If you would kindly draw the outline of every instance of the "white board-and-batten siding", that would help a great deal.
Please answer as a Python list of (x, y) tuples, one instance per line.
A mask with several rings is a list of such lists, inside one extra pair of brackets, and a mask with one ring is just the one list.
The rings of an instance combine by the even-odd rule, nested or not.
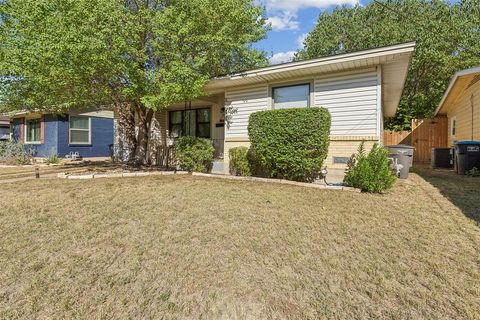
[[(331, 136), (380, 136), (381, 113), (380, 109), (381, 93), (381, 75), (375, 67), (370, 69), (347, 73), (342, 73), (323, 75), (310, 80), (298, 81), (299, 84), (313, 82), (311, 98), (311, 105), (324, 107), (328, 109), (332, 117)], [(226, 115), (228, 119), (226, 129), (226, 138), (244, 138), (248, 137), (247, 127), (250, 114), (255, 112), (269, 109), (274, 104), (268, 102), (271, 98), (270, 92), (275, 85), (264, 84), (253, 87), (237, 89), (227, 89), (225, 99)]]

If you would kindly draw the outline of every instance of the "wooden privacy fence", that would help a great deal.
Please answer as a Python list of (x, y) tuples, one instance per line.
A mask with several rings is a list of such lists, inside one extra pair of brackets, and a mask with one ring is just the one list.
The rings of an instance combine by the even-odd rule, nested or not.
[(448, 121), (446, 117), (437, 117), (433, 119), (418, 119), (412, 121), (412, 131), (384, 131), (384, 146), (399, 144), (403, 144), (410, 145), (415, 147), (414, 156), (414, 162), (419, 163), (429, 163), (431, 160), (432, 148), (444, 148), (448, 147)]
[(411, 131), (391, 131), (385, 130), (384, 133), (384, 142), (383, 142), (385, 146), (401, 144), (412, 145), (411, 138)]

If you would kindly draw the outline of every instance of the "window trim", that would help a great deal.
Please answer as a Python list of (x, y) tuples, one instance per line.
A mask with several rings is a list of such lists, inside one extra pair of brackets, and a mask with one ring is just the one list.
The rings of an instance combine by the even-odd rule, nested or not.
[[(168, 131), (168, 136), (175, 139), (175, 138), (179, 138), (177, 137), (173, 137), (172, 134), (172, 129), (174, 125), (177, 126), (180, 126), (180, 135), (179, 137), (181, 137), (183, 133), (184, 122), (184, 118), (183, 114), (184, 114), (183, 110), (172, 110), (168, 112), (168, 127), (169, 133)], [(171, 120), (172, 120), (172, 113), (174, 112), (180, 112), (180, 123), (177, 123), (173, 124)]]
[[(450, 123), (450, 136), (451, 138), (455, 138), (456, 137), (457, 129), (457, 121), (456, 116), (452, 117), (451, 116)], [(455, 133), (453, 133), (454, 131), (455, 128)], [(455, 122), (455, 127), (454, 125)]]
[[(23, 127), (24, 125), (23, 131), (24, 129), (23, 136), (24, 134), (23, 141), (24, 139), (24, 144), (31, 145), (40, 145), (42, 144), (41, 140), (42, 132), (41, 134), (42, 127), (42, 123), (41, 125), (42, 118), (40, 117), (33, 117), (31, 118), (25, 118), (24, 120)], [(27, 141), (28, 133), (28, 122), (30, 121), (38, 121), (40, 126), (39, 128), (40, 130), (39, 140), (35, 141)]]
[[(186, 109), (176, 110), (169, 110), (168, 113), (168, 128), (169, 132), (168, 135), (169, 137), (175, 139), (179, 137), (172, 137), (172, 129), (173, 125), (180, 125), (181, 127), (181, 133), (180, 137), (184, 136), (185, 116), (185, 111), (195, 111), (195, 121), (196, 125), (195, 132), (195, 137), (199, 137), (199, 124), (209, 124), (209, 137), (206, 139), (211, 139), (212, 135), (212, 108), (210, 107), (198, 107), (200, 108), (195, 108), (184, 110)], [(209, 121), (207, 122), (199, 122), (198, 119), (198, 111), (200, 110), (208, 110), (209, 112)], [(174, 112), (181, 112), (181, 123), (179, 124), (172, 124), (171, 119), (172, 119), (171, 114)]]
[[(92, 134), (91, 117), (78, 115), (70, 115), (69, 113), (68, 118), (68, 126), (69, 126), (68, 130), (68, 134), (69, 138), (68, 137), (69, 142), (69, 146), (78, 146), (76, 145), (82, 146), (86, 146), (91, 145), (92, 138)], [(82, 118), (86, 118), (88, 119), (89, 127), (88, 129), (79, 129), (71, 128), (71, 117)], [(78, 131), (88, 131), (88, 142), (73, 142), (71, 141), (72, 137), (71, 130)]]
[(275, 94), (274, 96), (275, 89), (285, 88), (296, 87), (304, 86), (308, 86), (308, 93), (307, 104), (306, 108), (310, 108), (312, 105), (312, 84), (311, 80), (306, 82), (300, 82), (289, 84), (283, 84), (285, 85), (280, 84), (276, 85), (272, 85), (270, 89), (271, 99), (271, 109), (275, 110)]
[[(209, 108), (199, 108), (195, 109), (196, 125), (196, 137), (200, 137), (199, 134), (199, 124), (204, 124), (202, 125), (208, 124), (209, 128), (209, 137), (206, 139), (211, 139), (212, 135), (212, 116), (211, 107), (207, 107)], [(200, 122), (199, 119), (198, 114), (198, 110), (208, 110), (208, 122), (204, 121)]]

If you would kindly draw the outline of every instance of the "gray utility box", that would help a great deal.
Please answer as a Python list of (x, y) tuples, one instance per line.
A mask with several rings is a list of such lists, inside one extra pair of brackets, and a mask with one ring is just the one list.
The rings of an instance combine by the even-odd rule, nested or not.
[(454, 150), (451, 148), (433, 148), (432, 151), (431, 164), (432, 168), (447, 168), (445, 169), (453, 168), (453, 156)]
[(404, 179), (408, 179), (410, 169), (413, 165), (413, 161), (414, 147), (407, 145), (394, 145), (385, 147), (389, 150), (390, 158), (396, 159), (396, 163), (400, 166), (399, 178)]
[(474, 168), (480, 169), (480, 141), (461, 141), (455, 143), (455, 169), (458, 175), (464, 175), (470, 170)]

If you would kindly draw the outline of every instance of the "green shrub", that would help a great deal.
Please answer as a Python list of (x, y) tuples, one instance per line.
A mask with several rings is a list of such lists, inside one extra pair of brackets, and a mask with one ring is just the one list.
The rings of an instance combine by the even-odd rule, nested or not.
[(480, 175), (480, 170), (476, 167), (473, 168), (465, 173), (470, 177), (479, 177)]
[(49, 157), (48, 155), (47, 162), (49, 164), (56, 164), (60, 163), (60, 159), (58, 155), (59, 154), (52, 153)]
[(6, 141), (0, 142), (0, 162), (13, 165), (23, 165), (30, 164), (31, 160), (33, 156), (33, 150), (27, 147), (23, 144), (18, 141), (13, 140), (11, 141)]
[(175, 157), (181, 169), (191, 172), (193, 171), (206, 173), (210, 171), (214, 157), (214, 149), (212, 141), (209, 139), (186, 136), (178, 138), (175, 142)]
[(314, 108), (307, 108), (271, 110), (253, 113), (250, 117), (248, 128), (249, 137), (251, 142), (251, 153), (250, 160), (256, 175), (259, 171), (268, 177), (281, 178), (298, 181), (313, 181), (318, 176), (328, 151), (331, 119), (328, 110), (316, 107)]
[(393, 171), (390, 167), (388, 159), (389, 154), (388, 150), (375, 144), (367, 155), (365, 148), (365, 142), (363, 141), (360, 145), (356, 154), (352, 155), (347, 168), (344, 180), (344, 184), (348, 186), (360, 189), (365, 192), (377, 193), (381, 193), (389, 189), (393, 186), (396, 177)]
[(252, 174), (248, 158), (248, 148), (244, 147), (237, 147), (229, 150), (229, 154), (230, 164), (229, 166), (230, 174), (237, 176), (251, 176)]

